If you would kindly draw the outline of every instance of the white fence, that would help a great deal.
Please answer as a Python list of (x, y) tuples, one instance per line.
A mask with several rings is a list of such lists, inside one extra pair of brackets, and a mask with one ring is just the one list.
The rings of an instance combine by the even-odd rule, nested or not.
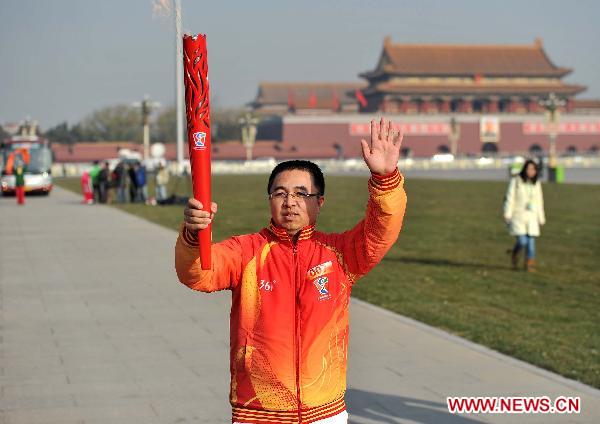
[[(401, 159), (398, 166), (403, 170), (461, 170), (484, 169), (506, 169), (513, 164), (522, 162), (524, 158), (462, 158), (454, 159), (441, 155), (436, 158)], [(269, 174), (277, 162), (274, 158), (269, 159), (261, 159), (250, 161), (212, 161), (212, 174)], [(330, 159), (312, 160), (317, 163), (325, 173), (367, 173), (368, 169), (361, 158), (340, 160)], [(600, 156), (575, 156), (558, 158), (557, 163), (567, 168), (600, 168)], [(88, 170), (93, 166), (89, 163), (69, 163), (61, 164), (55, 163), (52, 167), (52, 176), (80, 176), (84, 170)], [(167, 165), (172, 174), (178, 174), (177, 165), (174, 161)], [(183, 168), (188, 174), (190, 169), (189, 162), (183, 163)]]

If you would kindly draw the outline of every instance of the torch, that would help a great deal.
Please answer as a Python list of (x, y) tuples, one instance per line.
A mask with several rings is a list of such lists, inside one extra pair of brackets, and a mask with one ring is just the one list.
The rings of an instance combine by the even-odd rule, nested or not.
[[(210, 150), (211, 142), (208, 71), (206, 36), (201, 33), (195, 36), (183, 35), (183, 54), (185, 93), (188, 145), (194, 198), (202, 203), (203, 209), (211, 214), (211, 167)], [(212, 223), (206, 229), (198, 231), (200, 260), (202, 269), (207, 270), (211, 268), (211, 233)]]

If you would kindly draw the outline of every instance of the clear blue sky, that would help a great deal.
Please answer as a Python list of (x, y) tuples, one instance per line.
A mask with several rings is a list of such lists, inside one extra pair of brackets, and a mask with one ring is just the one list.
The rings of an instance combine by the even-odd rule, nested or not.
[[(576, 69), (565, 81), (586, 85), (589, 89), (580, 97), (600, 99), (600, 57), (598, 53), (600, 2), (592, 0), (569, 2), (563, 0), (529, 1), (520, 0), (490, 1), (465, 0), (327, 1), (205, 1), (183, 0), (183, 29), (188, 32), (208, 34), (212, 106), (238, 106), (254, 99), (259, 81), (357, 81), (359, 72), (373, 68), (380, 53), (384, 36), (389, 34), (394, 42), (429, 43), (531, 44), (537, 36), (542, 38), (547, 52), (555, 64)], [(44, 129), (66, 120), (71, 124), (103, 106), (137, 101), (147, 94), (164, 105), (174, 103), (174, 32), (172, 19), (153, 17), (151, 0), (0, 0), (0, 123), (19, 121), (28, 115), (39, 121)]]

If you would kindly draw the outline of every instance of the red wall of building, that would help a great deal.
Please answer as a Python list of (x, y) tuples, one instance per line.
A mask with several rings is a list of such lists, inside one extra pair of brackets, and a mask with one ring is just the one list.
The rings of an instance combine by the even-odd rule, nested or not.
[[(284, 122), (282, 146), (296, 146), (298, 154), (304, 150), (312, 152), (311, 157), (316, 157), (314, 153), (320, 149), (331, 152), (334, 144), (343, 145), (344, 157), (359, 157), (361, 153), (360, 140), (362, 136), (354, 136), (350, 134), (350, 123), (320, 123), (310, 122), (304, 123)], [(528, 153), (531, 147), (537, 144), (547, 154), (549, 146), (548, 136), (544, 134), (523, 134), (523, 122), (501, 122), (500, 127), (500, 140), (496, 145), (500, 154)], [(428, 157), (439, 152), (439, 147), (443, 145), (450, 149), (450, 142), (447, 135), (419, 135), (409, 134), (404, 137), (403, 147), (411, 149), (413, 157)], [(479, 122), (460, 122), (460, 137), (458, 141), (458, 155), (481, 155), (483, 144), (480, 140)], [(594, 146), (600, 151), (600, 134), (591, 134), (559, 134), (556, 145), (558, 154), (566, 152), (568, 147), (573, 146), (578, 153), (588, 153)]]

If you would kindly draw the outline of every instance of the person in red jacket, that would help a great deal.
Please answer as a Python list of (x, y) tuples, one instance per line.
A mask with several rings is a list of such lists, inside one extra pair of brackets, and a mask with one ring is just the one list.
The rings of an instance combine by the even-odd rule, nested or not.
[(211, 270), (202, 270), (199, 257), (197, 231), (206, 228), (217, 212), (217, 204), (211, 204), (212, 214), (201, 210), (202, 206), (196, 199), (189, 199), (175, 248), (175, 265), (179, 280), (191, 289), (206, 292), (232, 290), (230, 323), (230, 353), (232, 422), (242, 424), (277, 424), (304, 423), (335, 424), (348, 423), (345, 402), (348, 333), (348, 306), (352, 286), (378, 263), (396, 241), (402, 226), (406, 203), (403, 179), (397, 167), (402, 137), (387, 120), (371, 121), (371, 141), (361, 140), (364, 160), (372, 174), (368, 183), (369, 197), (365, 217), (354, 228), (342, 233), (322, 233), (315, 229), (318, 215), (325, 202), (325, 182), (320, 169), (313, 162), (294, 160), (277, 164), (269, 179), (267, 189), (271, 213), (270, 225), (256, 233), (237, 236), (213, 244)]
[(82, 203), (90, 205), (93, 204), (93, 192), (92, 179), (88, 171), (83, 171), (80, 182), (82, 190), (83, 197), (83, 201)]

